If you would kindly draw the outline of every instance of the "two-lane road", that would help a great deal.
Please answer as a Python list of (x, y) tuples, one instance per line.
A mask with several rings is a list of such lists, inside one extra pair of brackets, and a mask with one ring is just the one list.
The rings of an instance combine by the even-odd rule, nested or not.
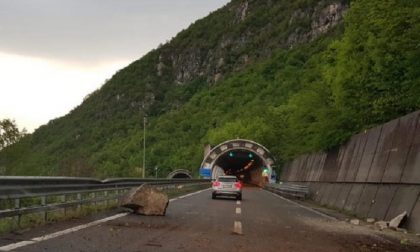
[(370, 233), (359, 227), (353, 227), (348, 224), (339, 222), (258, 188), (244, 188), (242, 201), (237, 201), (233, 199), (211, 199), (211, 192), (207, 190), (185, 197), (174, 200), (169, 204), (166, 217), (151, 217), (128, 214), (105, 222), (95, 223), (70, 232), (63, 232), (58, 235), (47, 235), (40, 239), (37, 233), (25, 235), (39, 238), (34, 240), (29, 239), (29, 244), (18, 248), (12, 251), (163, 251), (372, 251), (410, 251), (414, 248), (407, 248)]

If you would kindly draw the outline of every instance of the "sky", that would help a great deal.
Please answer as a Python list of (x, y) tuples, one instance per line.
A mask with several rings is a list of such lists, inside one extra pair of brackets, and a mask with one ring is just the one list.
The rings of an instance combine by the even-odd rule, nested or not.
[(159, 45), (169, 40), (196, 20), (225, 5), (230, 0), (0, 0), (0, 120), (6, 118), (14, 119), (20, 128), (25, 128), (30, 132), (54, 118), (63, 116), (82, 102), (84, 97), (98, 88), (117, 71)]

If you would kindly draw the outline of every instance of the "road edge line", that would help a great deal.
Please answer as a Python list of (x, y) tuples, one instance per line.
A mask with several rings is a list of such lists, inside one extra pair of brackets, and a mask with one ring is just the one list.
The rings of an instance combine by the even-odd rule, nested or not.
[(332, 216), (330, 216), (314, 209), (300, 204), (294, 201), (287, 199), (284, 197), (280, 195), (279, 195), (267, 190), (262, 190), (273, 195), (283, 200), (300, 207), (309, 211), (317, 214), (323, 217), (331, 220), (338, 221), (338, 219)]

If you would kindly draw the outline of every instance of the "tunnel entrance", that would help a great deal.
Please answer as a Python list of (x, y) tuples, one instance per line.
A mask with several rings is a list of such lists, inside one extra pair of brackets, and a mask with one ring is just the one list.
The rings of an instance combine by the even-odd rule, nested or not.
[(274, 160), (271, 156), (270, 152), (262, 145), (249, 140), (236, 139), (234, 140), (227, 141), (213, 148), (208, 152), (203, 161), (201, 166), (200, 173), (204, 177), (215, 179), (219, 176), (224, 175), (232, 175), (237, 176), (239, 180), (243, 181), (244, 183), (262, 186), (266, 183), (275, 182), (275, 177), (272, 176), (274, 173), (272, 169), (274, 166)]
[(176, 179), (177, 178), (185, 178), (190, 179), (191, 177), (185, 174), (179, 173), (181, 174), (177, 174), (172, 177), (172, 178)]
[(265, 169), (264, 164), (260, 157), (253, 152), (238, 149), (236, 150), (232, 150), (223, 154), (216, 160), (213, 173), (214, 171), (218, 175), (232, 175), (237, 176), (239, 180), (243, 181), (245, 183), (254, 184), (258, 184), (262, 178), (262, 174), (264, 169)]
[(182, 169), (177, 169), (179, 170), (172, 171), (172, 172), (168, 174), (167, 178), (170, 179), (191, 179), (192, 177), (192, 175), (190, 171)]

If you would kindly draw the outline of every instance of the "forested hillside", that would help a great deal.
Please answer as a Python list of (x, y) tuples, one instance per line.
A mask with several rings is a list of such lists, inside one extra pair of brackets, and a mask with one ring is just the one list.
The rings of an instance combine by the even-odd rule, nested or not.
[(65, 116), (51, 121), (17, 143), (0, 151), (0, 171), (8, 175), (61, 175), (106, 177), (119, 176), (137, 176), (142, 162), (143, 116), (148, 116), (146, 160), (147, 174), (152, 175), (157, 165), (162, 175), (180, 167), (197, 173), (202, 157), (204, 144), (214, 144), (233, 138), (245, 138), (257, 141), (268, 147), (280, 163), (303, 153), (332, 148), (345, 141), (353, 134), (420, 108), (420, 1), (376, 0), (322, 0), (273, 1), (269, 0), (234, 0), (224, 7), (199, 20), (170, 40), (115, 74), (100, 89), (89, 95), (83, 103)]

